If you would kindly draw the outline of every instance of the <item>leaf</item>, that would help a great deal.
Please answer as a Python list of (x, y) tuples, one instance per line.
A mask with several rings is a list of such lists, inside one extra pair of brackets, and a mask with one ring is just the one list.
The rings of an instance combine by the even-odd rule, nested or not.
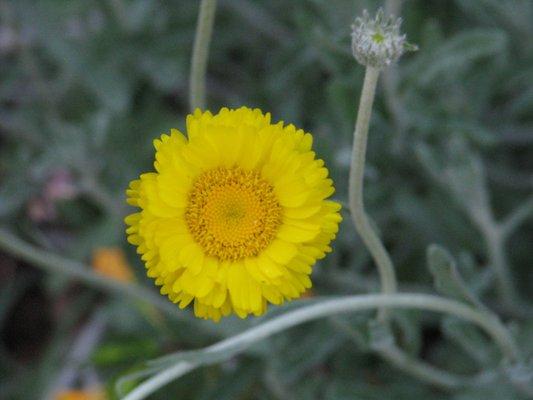
[(422, 333), (420, 328), (419, 313), (415, 313), (399, 310), (394, 311), (394, 320), (402, 331), (398, 336), (398, 342), (401, 347), (411, 354), (419, 354), (422, 344)]
[(453, 195), (457, 203), (462, 206), (472, 219), (478, 222), (492, 218), (490, 214), (490, 207), (486, 183), (486, 175), (484, 165), (478, 153), (472, 149), (464, 139), (457, 135), (450, 138), (444, 151), (439, 153), (422, 142), (416, 145), (416, 153), (419, 160), (429, 173), (442, 187)]
[(138, 359), (141, 359), (155, 356), (158, 350), (158, 347), (154, 339), (150, 338), (126, 338), (125, 340), (109, 342), (102, 345), (95, 351), (91, 358), (96, 365), (105, 366), (118, 363), (122, 363)]
[(524, 34), (531, 32), (531, 21), (533, 17), (533, 9), (529, 0), (508, 0), (504, 2), (497, 0), (456, 0), (457, 5), (464, 10), (466, 14), (488, 25), (510, 28)]
[(358, 315), (346, 315), (342, 316), (332, 316), (329, 320), (333, 328), (338, 332), (344, 335), (351, 340), (351, 342), (357, 346), (358, 350), (368, 352), (371, 348), (371, 339), (370, 339), (368, 318)]
[(463, 73), (469, 69), (475, 62), (481, 59), (493, 56), (501, 56), (501, 54), (506, 48), (508, 40), (505, 32), (495, 29), (474, 29), (462, 32), (449, 39), (439, 46), (425, 52), (423, 48), (421, 52), (424, 56), (417, 59), (417, 62), (413, 64), (409, 75), (413, 77), (413, 82), (421, 86), (429, 86), (441, 77), (449, 76), (451, 70), (453, 73), (454, 77)]
[(273, 345), (269, 357), (278, 374), (285, 382), (289, 383), (298, 382), (309, 371), (315, 367), (324, 363), (329, 359), (347, 342), (344, 335), (339, 334), (332, 330), (328, 324), (323, 324), (317, 323), (315, 329), (311, 330), (306, 327), (300, 327), (300, 335), (305, 329), (305, 333), (296, 339), (293, 335), (288, 335), (273, 338)]
[(480, 308), (484, 308), (473, 294), (465, 283), (458, 270), (454, 259), (448, 251), (439, 245), (433, 244), (427, 248), (427, 260), (429, 269), (434, 279), (434, 285), (437, 291), (447, 296), (470, 303)]
[(226, 368), (226, 372), (214, 385), (212, 384), (207, 387), (203, 387), (202, 393), (197, 398), (201, 400), (217, 399), (218, 400), (229, 400), (245, 398), (247, 392), (250, 392), (250, 388), (257, 382), (257, 378), (261, 372), (261, 365), (257, 362), (251, 362), (247, 360), (243, 362), (239, 362), (237, 368)]

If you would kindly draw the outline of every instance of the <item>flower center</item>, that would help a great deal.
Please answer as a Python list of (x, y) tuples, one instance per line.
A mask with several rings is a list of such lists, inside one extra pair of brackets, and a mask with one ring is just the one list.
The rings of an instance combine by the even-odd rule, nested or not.
[(271, 243), (281, 222), (281, 207), (274, 193), (272, 186), (262, 178), (258, 172), (244, 170), (240, 168), (217, 168), (205, 172), (197, 178), (190, 193), (185, 213), (185, 218), (188, 228), (196, 242), (200, 244), (208, 255), (216, 257), (222, 260), (236, 260), (257, 255)]
[(377, 32), (375, 32), (372, 36), (372, 38), (375, 43), (379, 44), (383, 43), (385, 38), (381, 33)]

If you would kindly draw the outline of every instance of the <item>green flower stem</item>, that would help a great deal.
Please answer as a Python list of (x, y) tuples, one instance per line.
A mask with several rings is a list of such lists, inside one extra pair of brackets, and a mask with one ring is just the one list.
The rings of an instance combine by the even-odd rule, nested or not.
[(198, 108), (205, 109), (205, 79), (209, 49), (213, 29), (217, 0), (202, 0), (197, 23), (195, 38), (191, 63), (190, 78), (190, 95), (189, 99), (191, 112)]
[[(363, 191), (364, 173), (368, 131), (379, 72), (377, 68), (367, 67), (358, 111), (354, 135), (349, 182), (349, 202), (352, 219), (357, 231), (371, 254), (378, 268), (382, 286), (382, 292), (388, 294), (396, 292), (397, 288), (395, 273), (392, 262), (384, 246), (371, 225), (364, 208)], [(379, 309), (378, 318), (384, 322), (387, 318), (387, 313), (385, 309)]]
[(26, 243), (4, 229), (0, 229), (0, 249), (8, 253), (48, 272), (55, 273), (66, 278), (74, 279), (93, 287), (118, 297), (135, 299), (152, 305), (174, 319), (191, 323), (191, 318), (188, 318), (188, 314), (182, 312), (173, 304), (157, 293), (137, 284), (126, 284), (95, 273), (88, 267), (80, 263), (66, 259), (58, 255), (53, 254)]
[[(354, 140), (351, 164), (349, 187), (349, 202), (351, 214), (355, 227), (371, 254), (378, 268), (381, 283), (382, 293), (391, 294), (397, 292), (397, 283), (393, 264), (387, 251), (375, 231), (372, 227), (364, 209), (363, 188), (366, 147), (373, 102), (380, 70), (367, 66), (359, 107), (354, 135)], [(453, 375), (433, 367), (407, 354), (393, 342), (391, 345), (376, 349), (380, 356), (402, 370), (418, 378), (435, 385), (445, 388), (454, 388), (468, 384), (472, 380)], [(379, 322), (388, 323), (388, 314), (386, 309), (380, 308), (378, 314)]]
[[(337, 314), (387, 307), (402, 308), (411, 308), (446, 313), (466, 320), (476, 324), (490, 336), (499, 347), (504, 356), (511, 362), (516, 362), (519, 358), (518, 350), (512, 338), (506, 329), (498, 319), (462, 303), (437, 296), (421, 294), (394, 294), (390, 295), (374, 294), (334, 298), (322, 301), (287, 312), (230, 338), (221, 341), (198, 351), (178, 353), (173, 356), (165, 356), (163, 362), (159, 363), (159, 372), (138, 386), (126, 396), (123, 400), (142, 400), (163, 386), (200, 366), (224, 361), (242, 352), (255, 343), (294, 326), (323, 317), (327, 317)], [(152, 363), (154, 365), (158, 365), (157, 361)]]

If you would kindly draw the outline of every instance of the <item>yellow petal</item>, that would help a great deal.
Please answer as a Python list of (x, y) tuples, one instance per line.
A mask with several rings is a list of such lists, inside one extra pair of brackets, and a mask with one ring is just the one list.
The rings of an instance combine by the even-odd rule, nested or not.
[(284, 265), (294, 258), (298, 251), (298, 247), (294, 244), (286, 241), (277, 239), (273, 241), (271, 245), (266, 249), (265, 248), (265, 253), (273, 260), (280, 264)]

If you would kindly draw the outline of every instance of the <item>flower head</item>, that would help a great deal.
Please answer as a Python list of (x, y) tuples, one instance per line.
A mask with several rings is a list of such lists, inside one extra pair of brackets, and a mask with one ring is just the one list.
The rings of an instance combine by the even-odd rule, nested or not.
[(107, 397), (105, 393), (102, 389), (96, 388), (97, 389), (79, 390), (68, 390), (62, 391), (56, 394), (55, 400), (106, 400)]
[(93, 253), (92, 262), (92, 266), (95, 272), (111, 279), (117, 280), (127, 284), (135, 281), (135, 277), (123, 251), (119, 248), (111, 247), (109, 248), (98, 248)]
[(360, 64), (376, 68), (382, 68), (391, 64), (397, 61), (405, 51), (409, 51), (416, 50), (416, 46), (407, 43), (405, 34), (400, 33), (401, 18), (396, 18), (392, 16), (385, 17), (382, 9), (379, 9), (374, 19), (371, 19), (367, 11), (365, 10), (362, 17), (356, 19), (352, 27), (352, 51), (355, 58)]
[(127, 192), (128, 203), (142, 210), (126, 217), (128, 239), (138, 250), (146, 264), (148, 274), (168, 297), (182, 308), (193, 302), (196, 316), (217, 321), (232, 312), (243, 318), (250, 314), (261, 315), (266, 311), (267, 303), (277, 304), (299, 297), (311, 286), (310, 275), (313, 264), (331, 250), (329, 244), (336, 234), (340, 220), (340, 205), (326, 199), (335, 191), (323, 161), (316, 158), (312, 149), (312, 136), (290, 125), (270, 123), (270, 115), (243, 107), (237, 110), (223, 109), (216, 115), (198, 110), (187, 118), (187, 138), (175, 129), (155, 140), (155, 172), (142, 174), (139, 179), (132, 182)]

